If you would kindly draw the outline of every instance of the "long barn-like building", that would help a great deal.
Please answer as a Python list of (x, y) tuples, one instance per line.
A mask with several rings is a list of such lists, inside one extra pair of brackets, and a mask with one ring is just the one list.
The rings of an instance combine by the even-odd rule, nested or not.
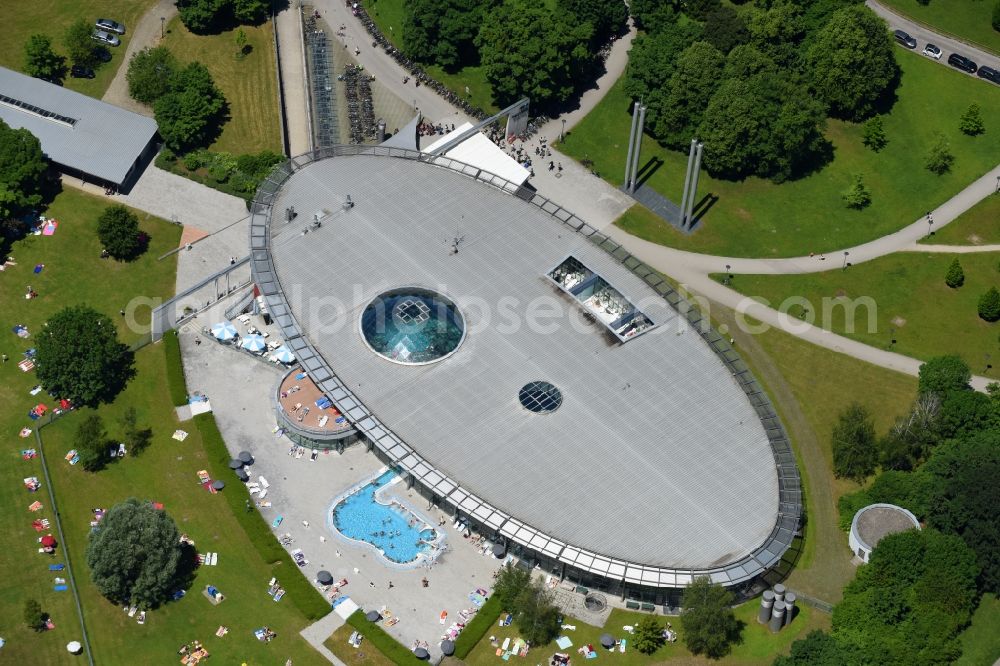
[(658, 274), (564, 209), (516, 184), (457, 161), (401, 149), (356, 146), (335, 148), (294, 159), (262, 185), (251, 211), (251, 260), (254, 280), (268, 310), (302, 364), (302, 370), (347, 419), (332, 434), (301, 427), (277, 405), (279, 420), (298, 441), (324, 447), (337, 438), (360, 439), (433, 502), (477, 526), (509, 552), (577, 584), (649, 603), (674, 603), (678, 592), (700, 574), (747, 594), (783, 558), (801, 524), (800, 478), (785, 433), (765, 395), (729, 344), (701, 320)]

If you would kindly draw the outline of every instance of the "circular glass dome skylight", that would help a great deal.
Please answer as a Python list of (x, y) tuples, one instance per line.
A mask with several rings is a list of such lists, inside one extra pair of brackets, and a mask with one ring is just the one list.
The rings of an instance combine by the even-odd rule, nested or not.
[(519, 393), (519, 400), (522, 406), (535, 413), (545, 414), (553, 412), (561, 406), (562, 398), (561, 392), (552, 384), (542, 381), (533, 381), (522, 387)]
[(455, 351), (464, 339), (465, 329), (463, 317), (454, 303), (442, 295), (429, 290), (411, 287), (391, 290), (380, 295), (367, 306), (361, 315), (360, 324), (362, 336), (372, 350), (390, 361), (410, 365), (421, 365), (441, 360)]

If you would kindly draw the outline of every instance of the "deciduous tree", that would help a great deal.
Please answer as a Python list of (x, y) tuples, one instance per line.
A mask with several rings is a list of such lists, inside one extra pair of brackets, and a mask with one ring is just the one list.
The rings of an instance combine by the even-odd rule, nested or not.
[(837, 423), (834, 428), (832, 438), (833, 467), (836, 476), (850, 479), (860, 482), (875, 471), (878, 454), (876, 444), (874, 424), (866, 408), (858, 403), (853, 403), (839, 415)]
[(949, 391), (968, 389), (971, 378), (971, 371), (966, 363), (958, 355), (945, 355), (932, 358), (920, 366), (918, 377), (918, 389), (920, 393), (926, 393), (933, 392), (943, 396)]
[(623, 0), (558, 0), (558, 6), (564, 11), (575, 16), (578, 21), (590, 23), (593, 28), (591, 43), (592, 47), (599, 48), (607, 42), (611, 37), (620, 33), (625, 26), (628, 16), (628, 8)]
[(545, 645), (554, 639), (558, 634), (560, 628), (561, 610), (554, 604), (551, 593), (542, 586), (540, 581), (535, 580), (522, 590), (516, 601), (517, 612), (515, 621), (520, 634), (526, 641), (533, 645)]
[(988, 322), (995, 322), (1000, 320), (1000, 292), (994, 287), (992, 287), (980, 297), (978, 305), (978, 311), (980, 318)]
[(133, 373), (132, 356), (127, 347), (119, 341), (114, 323), (107, 317), (86, 306), (66, 307), (53, 315), (36, 338), (37, 362), (36, 369), (39, 381), (48, 392), (58, 397), (68, 399), (78, 405), (93, 405), (110, 399), (121, 390)]
[(26, 128), (14, 129), (0, 119), (0, 220), (6, 220), (19, 215), (29, 209), (39, 205), (42, 201), (41, 190), (44, 175), (48, 167), (38, 139)]
[(98, 62), (98, 50), (100, 46), (93, 38), (94, 26), (85, 18), (80, 18), (69, 25), (64, 34), (64, 44), (72, 63), (93, 68)]
[(114, 205), (106, 208), (98, 218), (98, 237), (104, 247), (112, 257), (121, 260), (131, 260), (139, 253), (143, 246), (143, 241), (140, 234), (138, 220), (135, 214), (122, 205)]
[(963, 285), (965, 277), (961, 264), (958, 258), (956, 256), (950, 264), (945, 277), (945, 281), (948, 286), (954, 289)]
[(516, 611), (516, 602), (522, 591), (530, 584), (531, 578), (530, 571), (509, 563), (500, 569), (493, 590), (493, 595), (498, 601), (502, 609), (512, 613)]
[(963, 114), (960, 120), (960, 130), (965, 134), (971, 136), (976, 136), (985, 132), (985, 126), (982, 118), (980, 106), (976, 103), (972, 103)]
[(45, 627), (47, 616), (42, 610), (41, 606), (37, 600), (33, 598), (25, 599), (23, 610), (23, 618), (26, 625), (32, 630), (39, 631)]
[(865, 208), (871, 203), (871, 193), (864, 182), (862, 174), (854, 174), (852, 178), (852, 185), (843, 193), (842, 197), (847, 207), (858, 210)]
[(744, 624), (736, 618), (731, 606), (734, 600), (733, 594), (721, 586), (712, 584), (708, 576), (699, 576), (688, 587), (683, 594), (681, 624), (684, 643), (692, 653), (718, 659), (729, 653), (733, 644), (740, 642)]
[(152, 440), (152, 430), (147, 427), (141, 427), (138, 422), (138, 415), (136, 410), (133, 406), (129, 406), (124, 412), (120, 420), (123, 431), (123, 439), (128, 451), (135, 455), (139, 455), (148, 447)]
[(176, 3), (181, 21), (193, 33), (204, 33), (208, 32), (219, 23), (225, 10), (229, 8), (226, 0), (177, 0)]
[(98, 414), (90, 413), (82, 420), (77, 427), (74, 438), (74, 447), (80, 458), (81, 465), (86, 471), (95, 472), (104, 468), (108, 459), (108, 450), (110, 443), (101, 418)]
[(854, 4), (836, 11), (814, 37), (806, 57), (810, 72), (809, 76), (812, 87), (823, 101), (827, 103), (834, 114), (844, 118), (856, 120), (872, 114), (878, 102), (897, 78), (898, 70), (892, 41), (883, 19), (863, 5)]
[(174, 75), (178, 66), (173, 54), (164, 46), (144, 48), (134, 55), (129, 62), (126, 76), (130, 95), (135, 100), (145, 104), (150, 105), (169, 91), (171, 79)]
[(30, 76), (59, 83), (65, 74), (65, 59), (53, 50), (50, 38), (43, 34), (32, 34), (25, 44), (25, 72)]
[(664, 644), (663, 630), (663, 626), (654, 616), (647, 616), (641, 618), (636, 624), (634, 630), (634, 635), (631, 640), (635, 648), (640, 652), (644, 654), (652, 654)]
[(87, 561), (92, 580), (105, 597), (117, 604), (133, 604), (146, 609), (155, 607), (168, 599), (175, 585), (181, 558), (178, 528), (165, 511), (154, 509), (150, 503), (129, 499), (112, 507), (102, 519), (98, 529), (91, 533), (86, 552)]
[(881, 151), (888, 143), (881, 116), (876, 115), (865, 122), (863, 126), (863, 144), (875, 152)]
[(942, 175), (950, 170), (955, 158), (951, 151), (950, 142), (942, 133), (938, 133), (934, 143), (931, 147), (925, 159), (925, 165), (928, 170), (938, 175)]
[(742, 18), (730, 6), (720, 5), (711, 10), (705, 17), (704, 31), (705, 39), (720, 51), (725, 54), (729, 53), (732, 48), (740, 44), (744, 44), (750, 40), (750, 34)]
[(652, 103), (658, 106), (653, 131), (656, 136), (669, 145), (680, 147), (687, 146), (701, 123), (706, 107), (719, 87), (725, 60), (724, 55), (707, 41), (699, 41), (689, 46), (677, 56), (676, 66), (663, 93), (662, 99), (654, 96)]
[(211, 75), (202, 63), (194, 62), (174, 73), (169, 82), (169, 92), (158, 98), (154, 106), (154, 111), (161, 136), (169, 147), (175, 150), (181, 150), (205, 144), (217, 129), (226, 104), (225, 97), (215, 85)]
[(241, 23), (254, 25), (262, 22), (266, 19), (272, 3), (268, 0), (231, 0), (231, 8), (233, 15), (237, 22)]

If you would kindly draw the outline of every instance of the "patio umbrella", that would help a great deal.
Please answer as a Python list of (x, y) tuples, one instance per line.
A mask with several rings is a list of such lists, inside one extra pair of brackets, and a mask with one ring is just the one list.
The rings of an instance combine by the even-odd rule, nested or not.
[(440, 646), (442, 653), (446, 656), (450, 656), (454, 654), (455, 647), (453, 641), (449, 640), (445, 640), (441, 642)]
[(372, 610), (367, 612), (366, 615), (367, 620), (372, 621), (370, 622), (375, 622), (381, 619), (381, 615), (376, 611)]
[(256, 334), (251, 334), (244, 337), (241, 346), (246, 349), (252, 352), (260, 352), (266, 348), (266, 342), (262, 335)]
[(225, 341), (231, 340), (237, 336), (237, 330), (230, 322), (226, 321), (227, 322), (219, 322), (211, 327), (211, 332), (213, 336), (220, 340)]
[(243, 450), (238, 455), (239, 460), (244, 464), (247, 465), (253, 464), (254, 459), (252, 455), (249, 451)]
[(47, 535), (42, 538), (40, 542), (43, 547), (50, 548), (55, 546), (56, 542), (55, 538), (51, 535)]
[(225, 487), (225, 483), (221, 480), (216, 480), (211, 483), (212, 487), (216, 490), (220, 490), (224, 488)]
[(493, 547), (493, 553), (496, 558), (501, 559), (505, 557), (506, 553), (506, 548), (504, 544), (500, 543), (496, 543)]
[(332, 584), (333, 580), (333, 576), (330, 572), (325, 570), (322, 570), (317, 573), (316, 581), (322, 585), (328, 585)]
[(241, 467), (237, 469), (236, 468), (235, 473), (237, 477), (240, 481), (245, 482), (249, 480), (249, 475), (243, 467)]
[(419, 647), (414, 650), (414, 656), (419, 659), (429, 659), (429, 653), (425, 648)]
[(287, 346), (283, 345), (274, 351), (273, 356), (282, 363), (292, 363), (296, 359), (294, 354)]
[(229, 461), (229, 468), (235, 470), (242, 468), (244, 463), (240, 460), (235, 458)]
[(610, 634), (606, 633), (601, 635), (599, 640), (602, 646), (606, 648), (610, 648), (614, 646), (616, 640)]
[(79, 653), (82, 647), (80, 642), (76, 641), (72, 641), (67, 644), (66, 648), (70, 653), (75, 654)]

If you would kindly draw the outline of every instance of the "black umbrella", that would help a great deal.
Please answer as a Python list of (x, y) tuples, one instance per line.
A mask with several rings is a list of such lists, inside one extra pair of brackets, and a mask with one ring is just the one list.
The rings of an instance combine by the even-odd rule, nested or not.
[(614, 646), (615, 640), (612, 635), (605, 633), (601, 635), (599, 640), (602, 646), (606, 648), (610, 648)]
[(235, 470), (243, 467), (244, 463), (240, 460), (235, 458), (229, 461), (229, 468)]
[(370, 622), (375, 622), (381, 619), (381, 615), (376, 611), (372, 610), (367, 612), (366, 615), (367, 620), (372, 621)]
[(419, 659), (429, 659), (429, 654), (427, 650), (421, 647), (419, 647), (414, 650), (414, 656)]
[(240, 467), (241, 468), (235, 470), (235, 474), (239, 480), (245, 482), (249, 480), (249, 475), (244, 468)]
[(501, 559), (505, 557), (506, 553), (506, 548), (504, 544), (500, 543), (496, 543), (493, 547), (493, 553), (496, 558)]
[(316, 581), (322, 585), (328, 585), (332, 584), (333, 580), (333, 576), (330, 572), (325, 570), (322, 570), (317, 573)]
[(452, 656), (455, 650), (454, 642), (450, 640), (443, 640), (440, 645), (442, 652), (445, 656)]
[(239, 460), (244, 464), (248, 465), (253, 464), (254, 460), (252, 455), (249, 451), (243, 450), (238, 455)]
[(216, 480), (211, 483), (212, 487), (216, 490), (220, 490), (224, 488), (225, 487), (225, 483), (221, 480)]

